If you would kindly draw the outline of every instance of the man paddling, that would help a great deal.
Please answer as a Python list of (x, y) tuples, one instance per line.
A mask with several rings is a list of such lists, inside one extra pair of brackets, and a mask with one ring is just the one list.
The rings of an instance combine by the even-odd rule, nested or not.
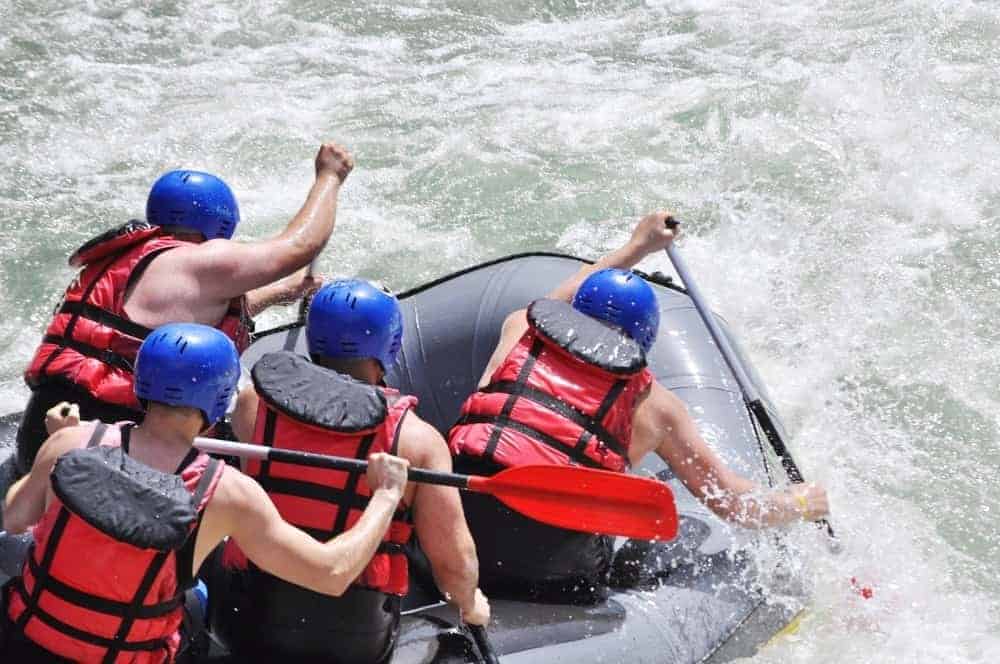
[[(667, 248), (677, 235), (669, 213), (656, 212), (641, 219), (627, 244), (574, 274), (543, 299), (506, 317), (499, 342), (480, 380), (478, 391), (467, 399), (449, 440), (457, 472), (490, 476), (505, 468), (531, 464), (575, 464), (623, 473), (653, 451), (666, 461), (686, 487), (720, 517), (748, 528), (775, 526), (799, 519), (818, 520), (829, 512), (825, 490), (809, 484), (767, 493), (729, 469), (704, 441), (681, 399), (658, 383), (646, 367), (646, 355), (657, 336), (660, 309), (650, 285), (628, 270), (647, 255)], [(492, 593), (591, 598), (611, 565), (611, 539), (552, 528), (523, 518), (488, 497), (466, 493), (462, 498), (480, 557), (482, 586)]]
[[(384, 386), (383, 375), (400, 350), (403, 330), (398, 300), (364, 280), (339, 280), (322, 287), (312, 300), (305, 329), (312, 362), (289, 351), (264, 355), (253, 368), (254, 389), (244, 390), (232, 424), (239, 438), (278, 448), (362, 458), (374, 451), (396, 453), (416, 467), (451, 472), (451, 458), (442, 435), (412, 412), (417, 400)], [(295, 656), (297, 661), (382, 662), (392, 654), (399, 626), (401, 601), (409, 586), (408, 558), (404, 550), (414, 529), (429, 562), (436, 584), (469, 624), (486, 625), (490, 616), (488, 601), (477, 588), (479, 566), (456, 488), (426, 484), (410, 485), (381, 547), (348, 592), (339, 598), (324, 597), (274, 578), (244, 563), (236, 546), (228, 547), (222, 563), (229, 571), (229, 593), (212, 591), (223, 614), (212, 621), (237, 655)], [(319, 539), (348, 529), (369, 499), (370, 487), (358, 474), (279, 463), (250, 461), (245, 471), (260, 482), (285, 518)]]
[(193, 449), (194, 437), (221, 418), (237, 385), (240, 364), (234, 344), (222, 332), (202, 325), (181, 323), (158, 327), (142, 342), (136, 364), (135, 394), (147, 409), (141, 425), (92, 423), (60, 429), (43, 444), (30, 473), (12, 486), (6, 499), (7, 530), (16, 534), (33, 525), (35, 542), (21, 576), (4, 588), (6, 644), (0, 650), (0, 660), (16, 662), (170, 662), (181, 649), (182, 598), (206, 556), (226, 537), (237, 543), (255, 565), (291, 583), (333, 596), (342, 594), (367, 566), (382, 542), (406, 489), (407, 461), (387, 454), (373, 453), (364, 480), (372, 495), (348, 531), (318, 541), (284, 521), (259, 485), (240, 472)]
[(152, 328), (170, 322), (196, 322), (216, 327), (232, 338), (241, 352), (248, 343), (250, 317), (272, 303), (293, 301), (315, 284), (304, 268), (318, 255), (333, 230), (339, 188), (354, 166), (350, 153), (333, 143), (322, 144), (315, 160), (315, 181), (301, 209), (281, 233), (264, 241), (242, 242), (231, 241), (240, 217), (236, 199), (227, 184), (214, 175), (193, 171), (171, 171), (157, 180), (149, 193), (145, 221), (133, 221), (87, 242), (70, 257), (70, 265), (82, 269), (66, 291), (24, 376), (33, 393), (24, 411), (17, 439), (17, 467), (26, 473), (45, 437), (44, 414), (62, 400), (78, 404), (83, 419), (141, 421), (142, 413), (133, 393), (132, 365), (139, 345)]

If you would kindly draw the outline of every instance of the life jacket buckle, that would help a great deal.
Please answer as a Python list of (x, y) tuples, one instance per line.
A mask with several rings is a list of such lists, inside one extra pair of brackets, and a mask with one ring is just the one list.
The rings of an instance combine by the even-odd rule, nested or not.
[(100, 360), (107, 365), (118, 367), (134, 374), (134, 368), (132, 363), (125, 357), (109, 349), (105, 349), (100, 352)]

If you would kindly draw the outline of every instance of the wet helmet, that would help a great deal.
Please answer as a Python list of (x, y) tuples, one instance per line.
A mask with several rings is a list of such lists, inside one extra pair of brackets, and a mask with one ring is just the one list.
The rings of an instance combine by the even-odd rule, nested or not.
[(135, 394), (141, 400), (155, 401), (169, 405), (196, 408), (203, 413), (208, 427), (224, 416), (236, 388), (240, 375), (239, 357), (233, 342), (219, 330), (205, 325), (190, 323), (172, 323), (157, 328), (149, 334), (140, 347), (135, 366)]
[(577, 291), (572, 304), (575, 309), (587, 315), (610, 323), (618, 327), (648, 352), (656, 339), (660, 318), (659, 307), (655, 293), (646, 281), (637, 274), (622, 269), (608, 268), (595, 272), (586, 278)]
[(226, 183), (216, 176), (202, 172), (186, 170), (175, 170), (162, 175), (154, 184), (147, 199), (146, 218), (150, 224), (162, 226), (178, 226), (199, 232), (208, 240), (219, 238), (231, 239), (240, 220), (238, 207), (234, 194)]
[(402, 316), (397, 298), (364, 280), (358, 279), (345, 279), (331, 282), (318, 290), (310, 305), (306, 327), (307, 345), (311, 355), (333, 358), (373, 358), (379, 361), (384, 369), (392, 363), (400, 350), (403, 330)]

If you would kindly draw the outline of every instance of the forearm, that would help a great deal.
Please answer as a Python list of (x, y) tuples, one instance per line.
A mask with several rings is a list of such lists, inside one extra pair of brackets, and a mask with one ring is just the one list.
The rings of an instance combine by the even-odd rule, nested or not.
[(462, 555), (457, 557), (453, 564), (434, 567), (433, 572), (436, 584), (448, 601), (462, 611), (470, 611), (475, 601), (475, 592), (478, 586), (478, 560), (473, 546)]
[(783, 525), (809, 517), (808, 504), (785, 491), (771, 491), (765, 493), (755, 488), (755, 490), (732, 494), (725, 494), (707, 501), (710, 508), (721, 517), (744, 528), (759, 529)]
[(35, 505), (23, 494), (30, 476), (24, 476), (9, 488), (5, 498), (3, 517), (3, 526), (10, 534), (19, 534), (24, 532), (41, 518), (44, 506)]
[(335, 224), (336, 212), (340, 181), (335, 174), (319, 174), (316, 179), (302, 207), (278, 238), (296, 253), (297, 268), (303, 268), (320, 252), (331, 234)]
[(272, 283), (253, 290), (246, 294), (246, 300), (249, 316), (254, 317), (277, 302), (280, 298), (279, 290), (276, 284)]
[(576, 293), (580, 285), (590, 274), (603, 269), (611, 268), (630, 269), (640, 262), (647, 254), (634, 243), (630, 241), (620, 248), (604, 256), (592, 265), (585, 265), (572, 276), (557, 286), (548, 296), (551, 299), (571, 301)]
[(309, 268), (307, 266), (298, 270), (287, 277), (253, 290), (247, 293), (247, 306), (251, 317), (255, 316), (272, 306), (279, 304), (285, 304), (294, 301), (296, 292), (294, 286), (303, 280)]
[(327, 578), (322, 581), (323, 593), (341, 595), (369, 564), (389, 527), (399, 501), (399, 495), (379, 489), (373, 495), (361, 518), (348, 530), (329, 541), (324, 545), (326, 556), (329, 562)]

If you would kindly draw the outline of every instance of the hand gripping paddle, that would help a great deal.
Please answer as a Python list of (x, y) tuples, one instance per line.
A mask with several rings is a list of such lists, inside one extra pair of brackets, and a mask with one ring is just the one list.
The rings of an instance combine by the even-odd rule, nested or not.
[[(682, 258), (673, 246), (668, 246), (666, 252), (694, 305), (740, 389), (744, 400), (749, 410), (756, 419), (775, 453), (779, 458), (791, 483), (802, 483), (804, 479), (796, 463), (792, 457), (768, 411), (742, 364), (715, 320), (704, 298)], [(828, 541), (831, 552), (840, 553), (842, 547), (828, 519), (824, 518), (815, 522), (825, 529), (829, 537)], [(668, 228), (675, 229), (679, 222), (668, 217), (666, 224)]]
[[(506, 469), (491, 477), (473, 476), (410, 468), (408, 476), (409, 481), (457, 487), (464, 490), (492, 495), (511, 509), (533, 519), (552, 526), (579, 531), (648, 540), (671, 540), (677, 535), (678, 521), (673, 495), (668, 485), (660, 481), (607, 471), (568, 466), (531, 465)], [(233, 443), (199, 437), (194, 443), (202, 451), (251, 459), (362, 473), (367, 470), (367, 461), (240, 443)]]

